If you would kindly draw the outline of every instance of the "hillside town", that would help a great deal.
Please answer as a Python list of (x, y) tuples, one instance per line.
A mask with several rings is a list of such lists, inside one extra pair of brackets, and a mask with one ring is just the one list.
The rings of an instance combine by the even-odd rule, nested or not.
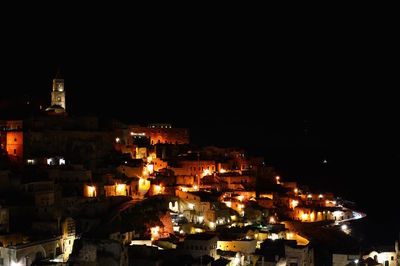
[(329, 191), (312, 191), (300, 178), (293, 180), (284, 176), (261, 157), (254, 156), (240, 147), (201, 146), (191, 143), (189, 128), (175, 128), (171, 123), (129, 124), (113, 119), (95, 116), (73, 116), (69, 114), (64, 80), (58, 77), (53, 80), (50, 103), (46, 106), (33, 106), (35, 114), (13, 117), (0, 121), (1, 156), (0, 161), (0, 266), (45, 265), (196, 265), (223, 266), (256, 265), (260, 266), (377, 265), (399, 266), (400, 260), (398, 241), (387, 247), (364, 247), (353, 230), (353, 224), (367, 216), (353, 204)]

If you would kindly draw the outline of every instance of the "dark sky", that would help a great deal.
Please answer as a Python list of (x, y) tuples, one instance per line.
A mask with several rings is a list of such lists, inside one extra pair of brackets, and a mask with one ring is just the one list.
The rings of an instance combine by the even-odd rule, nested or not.
[[(364, 199), (363, 207), (376, 204), (374, 193), (378, 192), (378, 202), (390, 209), (396, 196), (395, 186), (387, 185), (397, 181), (399, 153), (398, 146), (398, 97), (393, 90), (398, 89), (398, 46), (391, 16), (377, 16), (367, 12), (363, 18), (346, 19), (338, 13), (327, 17), (323, 13), (317, 18), (305, 16), (293, 17), (289, 16), (245, 18), (236, 13), (227, 18), (212, 19), (204, 14), (191, 19), (189, 14), (184, 18), (174, 16), (158, 18), (150, 17), (139, 19), (134, 16), (103, 13), (92, 17), (84, 13), (85, 23), (72, 14), (39, 16), (20, 24), (17, 18), (6, 21), (2, 36), (0, 85), (3, 104), (11, 96), (18, 97), (28, 95), (50, 101), (51, 79), (60, 67), (66, 83), (68, 112), (72, 115), (87, 113), (113, 116), (130, 123), (170, 122), (178, 126), (190, 127), (193, 141), (200, 144), (236, 145), (248, 148), (283, 166), (287, 173), (327, 187), (332, 186), (349, 196), (357, 189), (358, 200)], [(328, 172), (321, 168), (320, 161), (327, 156), (334, 165)], [(321, 175), (328, 179), (318, 179)], [(399, 219), (393, 216), (389, 220)]]
[(302, 135), (306, 129), (308, 134), (316, 135), (329, 141), (342, 141), (352, 137), (380, 144), (371, 138), (392, 134), (398, 112), (396, 98), (389, 90), (396, 88), (394, 43), (395, 37), (385, 23), (377, 24), (372, 20), (368, 23), (361, 24), (359, 20), (349, 21), (334, 20), (316, 21), (309, 18), (287, 20), (283, 17), (263, 23), (253, 20), (202, 20), (190, 21), (177, 19), (132, 21), (105, 16), (103, 12), (95, 17), (87, 17), (84, 23), (65, 16), (43, 18), (37, 23), (26, 23), (19, 26), (5, 28), (0, 64), (2, 68), (0, 84), (3, 95), (15, 95), (28, 94), (49, 100), (52, 78), (60, 67), (65, 79), (69, 113), (74, 114), (90, 112), (115, 116), (129, 122), (170, 121), (175, 125), (188, 126), (233, 126), (241, 135), (243, 127), (272, 135)]

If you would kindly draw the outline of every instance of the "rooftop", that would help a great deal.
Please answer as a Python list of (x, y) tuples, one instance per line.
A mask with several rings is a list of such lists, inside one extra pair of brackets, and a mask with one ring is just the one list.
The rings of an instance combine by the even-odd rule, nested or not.
[(212, 239), (216, 237), (216, 235), (207, 233), (201, 233), (197, 234), (193, 234), (189, 235), (185, 238), (185, 242), (187, 240), (202, 240), (207, 241)]

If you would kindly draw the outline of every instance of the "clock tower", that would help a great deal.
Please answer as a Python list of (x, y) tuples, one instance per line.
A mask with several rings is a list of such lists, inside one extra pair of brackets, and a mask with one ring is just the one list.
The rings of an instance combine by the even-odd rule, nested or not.
[(55, 78), (54, 80), (53, 78), (53, 90), (51, 94), (51, 106), (52, 106), (56, 105), (62, 107), (66, 112), (66, 106), (64, 84), (64, 79)]

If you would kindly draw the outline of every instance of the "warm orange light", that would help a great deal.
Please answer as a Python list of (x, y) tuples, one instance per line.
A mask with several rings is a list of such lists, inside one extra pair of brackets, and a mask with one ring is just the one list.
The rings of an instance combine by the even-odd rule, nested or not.
[(151, 163), (153, 158), (150, 156), (148, 157), (147, 158), (147, 162), (150, 163)]
[(117, 195), (123, 195), (125, 194), (125, 190), (126, 186), (125, 184), (117, 184), (116, 187), (116, 191)]
[(95, 197), (96, 195), (96, 188), (93, 186), (88, 186), (88, 197)]
[(206, 168), (203, 172), (203, 176), (205, 176), (210, 175), (210, 171), (207, 169)]
[(275, 223), (275, 218), (274, 217), (270, 217), (269, 223), (271, 224)]
[(188, 188), (186, 187), (181, 187), (181, 191), (186, 192), (188, 191)]
[(147, 167), (143, 169), (142, 174), (144, 177), (147, 177), (149, 173), (148, 172)]
[(245, 196), (241, 195), (237, 197), (239, 201), (243, 201), (244, 197)]
[(155, 240), (159, 238), (159, 233), (160, 227), (158, 226), (154, 227), (152, 227), (151, 230), (151, 240)]
[(304, 221), (308, 220), (308, 214), (304, 213), (303, 213), (301, 217), (302, 220)]
[(210, 229), (215, 229), (215, 223), (213, 222), (209, 222), (209, 225)]
[(279, 181), (280, 180), (280, 176), (276, 176), (276, 180)]
[(224, 203), (226, 204), (226, 206), (230, 208), (231, 208), (231, 202), (229, 201)]
[(298, 188), (295, 188), (294, 190), (294, 194), (295, 192), (297, 195), (298, 191)]
[(227, 171), (225, 169), (221, 168), (219, 171), (219, 173), (226, 173)]
[(160, 194), (162, 189), (163, 188), (159, 185), (155, 185), (154, 188), (154, 193), (156, 194)]
[(196, 192), (198, 190), (198, 186), (196, 185), (194, 185), (193, 188)]
[(293, 209), (298, 206), (299, 202), (298, 200), (292, 200), (290, 206), (291, 204), (291, 208)]
[(322, 193), (321, 195), (320, 193), (319, 198), (322, 199), (323, 197)]

